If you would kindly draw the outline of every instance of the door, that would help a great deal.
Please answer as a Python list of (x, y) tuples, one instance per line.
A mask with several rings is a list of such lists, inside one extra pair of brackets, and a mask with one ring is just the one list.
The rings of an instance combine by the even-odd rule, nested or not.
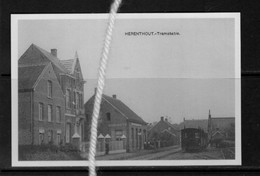
[(66, 143), (70, 143), (70, 138), (71, 134), (70, 136), (71, 131), (71, 127), (70, 123), (67, 123), (66, 126)]

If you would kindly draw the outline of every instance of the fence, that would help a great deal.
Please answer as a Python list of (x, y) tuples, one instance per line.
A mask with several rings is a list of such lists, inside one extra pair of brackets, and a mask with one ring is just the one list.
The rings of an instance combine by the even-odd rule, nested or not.
[[(117, 153), (121, 153), (126, 152), (126, 147), (124, 141), (111, 141), (107, 142), (101, 141), (97, 141), (96, 151), (96, 155), (104, 155), (107, 151), (110, 154)], [(84, 152), (88, 152), (89, 150), (89, 148), (90, 142), (82, 142), (80, 148), (81, 151)], [(106, 150), (106, 146), (108, 147)]]

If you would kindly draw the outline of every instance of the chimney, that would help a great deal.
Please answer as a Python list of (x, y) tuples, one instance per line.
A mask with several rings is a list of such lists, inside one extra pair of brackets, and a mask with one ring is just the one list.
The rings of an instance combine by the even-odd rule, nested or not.
[(168, 120), (169, 119), (165, 118), (165, 121), (168, 122)]
[(57, 57), (57, 49), (51, 49), (51, 54), (56, 57)]
[(162, 121), (164, 121), (164, 117), (162, 115), (161, 120)]
[(115, 94), (111, 96), (114, 97), (112, 98), (116, 99), (116, 94)]

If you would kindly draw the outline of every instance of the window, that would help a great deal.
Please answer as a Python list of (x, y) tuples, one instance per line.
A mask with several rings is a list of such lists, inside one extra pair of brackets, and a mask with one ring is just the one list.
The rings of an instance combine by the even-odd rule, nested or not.
[(131, 132), (132, 145), (132, 148), (134, 148), (134, 129), (132, 127)]
[(82, 92), (79, 96), (79, 98), (80, 100), (79, 99), (80, 108), (83, 108), (83, 96)]
[(39, 132), (39, 145), (45, 144), (44, 143), (44, 132)]
[(79, 93), (77, 91), (76, 96), (76, 107), (78, 110), (79, 106)]
[(106, 113), (107, 121), (111, 121), (111, 118), (110, 113)]
[(68, 88), (66, 91), (66, 107), (69, 108), (70, 108), (70, 90)]
[(121, 130), (116, 130), (115, 133), (116, 141), (119, 141), (123, 139), (121, 138), (123, 134), (123, 131)]
[(195, 138), (199, 138), (199, 133), (197, 131), (195, 134)]
[(61, 141), (60, 134), (57, 134), (57, 144), (60, 145), (61, 143)]
[(66, 126), (66, 143), (69, 143), (70, 141), (70, 135), (71, 131), (70, 133), (71, 127), (70, 123), (67, 123)]
[(49, 144), (53, 142), (53, 134), (52, 130), (49, 130), (48, 133), (48, 142)]
[(62, 144), (61, 137), (61, 130), (57, 130), (57, 144), (60, 145)]
[(39, 120), (42, 121), (43, 121), (43, 103), (39, 103)]
[(52, 82), (50, 81), (47, 82), (48, 93), (48, 97), (52, 97)]
[(73, 95), (74, 95), (73, 99), (74, 97), (73, 102), (73, 108), (75, 108), (76, 110), (77, 104), (76, 96), (76, 92), (75, 90)]
[(61, 122), (61, 109), (58, 105), (56, 108), (56, 122)]
[(52, 105), (48, 105), (48, 122), (51, 122), (52, 120)]

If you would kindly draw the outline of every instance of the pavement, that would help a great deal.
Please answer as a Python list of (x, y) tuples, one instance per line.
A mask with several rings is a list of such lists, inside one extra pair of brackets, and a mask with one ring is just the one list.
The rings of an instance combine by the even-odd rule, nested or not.
[(97, 160), (199, 160), (204, 159), (202, 160), (223, 159), (234, 159), (234, 150), (233, 150), (229, 148), (224, 149), (216, 148), (208, 148), (202, 151), (196, 152), (183, 152), (180, 147), (181, 146), (170, 146), (172, 147), (167, 147), (154, 150), (142, 150), (130, 153), (125, 153), (111, 154), (99, 156), (96, 157)]
[[(96, 160), (140, 160), (149, 160), (149, 158), (155, 158), (152, 156), (156, 155), (158, 157), (165, 154), (164, 152), (172, 152), (172, 150), (176, 150), (176, 149), (180, 150), (180, 147), (178, 146), (169, 146), (171, 147), (166, 147), (154, 150), (140, 150), (135, 152), (127, 153), (123, 153), (111, 154), (98, 156), (97, 155)], [(82, 157), (86, 158), (88, 157), (88, 153), (86, 152), (81, 154)]]

